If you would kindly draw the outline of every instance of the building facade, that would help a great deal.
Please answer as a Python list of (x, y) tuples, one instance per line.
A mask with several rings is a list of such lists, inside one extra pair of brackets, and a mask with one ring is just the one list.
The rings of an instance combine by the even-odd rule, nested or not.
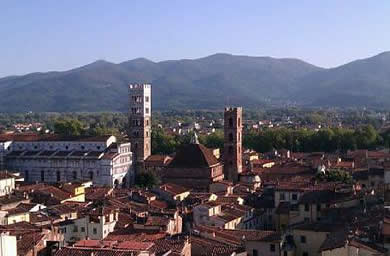
[(237, 107), (233, 108), (227, 107), (229, 108), (225, 108), (224, 115), (224, 174), (225, 178), (234, 182), (238, 182), (238, 176), (242, 171), (242, 107)]
[(144, 160), (151, 155), (151, 84), (129, 84), (129, 136), (132, 147), (132, 152), (134, 153), (135, 161), (139, 164), (143, 164)]
[(4, 157), (6, 169), (19, 172), (23, 175), (26, 182), (45, 182), (50, 183), (92, 180), (95, 185), (118, 186), (126, 186), (134, 181), (134, 175), (132, 163), (132, 153), (130, 147), (130, 143), (117, 144), (115, 136), (83, 137), (66, 138), (53, 135), (14, 135)]

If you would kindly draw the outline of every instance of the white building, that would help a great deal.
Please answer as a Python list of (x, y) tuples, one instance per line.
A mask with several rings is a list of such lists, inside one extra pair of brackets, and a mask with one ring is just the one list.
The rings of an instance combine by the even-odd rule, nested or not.
[(6, 233), (1, 233), (0, 236), (0, 256), (17, 256), (17, 243), (16, 236), (12, 236)]
[(60, 223), (60, 232), (64, 235), (64, 239), (66, 243), (70, 243), (86, 239), (101, 240), (105, 238), (109, 233), (114, 231), (114, 228), (118, 219), (118, 211), (102, 207), (94, 209), (87, 215), (83, 217), (76, 219), (70, 220), (66, 220)]
[(6, 171), (0, 171), (0, 196), (3, 196), (12, 193), (15, 188), (15, 177), (11, 174)]
[[(25, 181), (30, 182), (66, 182), (86, 180), (92, 180), (94, 184), (99, 185), (115, 186), (120, 185), (126, 186), (134, 181), (134, 176), (130, 143), (116, 143), (116, 136), (80, 137), (76, 137), (66, 138), (55, 135), (42, 135), (21, 134), (17, 135), (8, 135), (7, 144), (3, 151), (5, 167), (10, 170), (20, 172), (24, 177)], [(0, 141), (6, 141), (4, 138)]]

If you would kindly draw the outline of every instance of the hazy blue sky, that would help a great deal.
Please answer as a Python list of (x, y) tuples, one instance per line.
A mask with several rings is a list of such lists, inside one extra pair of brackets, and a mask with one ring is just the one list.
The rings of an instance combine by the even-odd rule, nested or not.
[(23, 74), (36, 71), (64, 70), (83, 65), (98, 59), (104, 59), (115, 63), (139, 57), (145, 57), (155, 61), (171, 59), (196, 58), (220, 52), (246, 55), (300, 58), (313, 64), (326, 67), (333, 67), (358, 58), (364, 58), (390, 49), (390, 0), (302, 0), (252, 0), (193, 0), (156, 0), (90, 1), (86, 0), (48, 1), (35, 0), (27, 1), (0, 1), (0, 76)]

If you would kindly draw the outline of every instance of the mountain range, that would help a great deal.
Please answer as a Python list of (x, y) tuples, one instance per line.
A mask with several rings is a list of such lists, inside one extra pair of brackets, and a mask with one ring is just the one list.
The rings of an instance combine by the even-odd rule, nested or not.
[(347, 107), (360, 106), (390, 108), (390, 52), (384, 52), (372, 57), (354, 61), (338, 67), (328, 69), (315, 66), (298, 59), (282, 58), (239, 56), (227, 54), (216, 54), (202, 58), (154, 62), (144, 58), (140, 58), (116, 64), (102, 60), (71, 70), (59, 72), (33, 73), (21, 76), (11, 76), (0, 78), (0, 112), (23, 112), (27, 111), (42, 112), (93, 111), (125, 111), (128, 107), (128, 83), (152, 83), (152, 92), (153, 108), (162, 110), (167, 109), (219, 109), (227, 105), (240, 105), (251, 108), (258, 108), (273, 104), (295, 104), (305, 106), (324, 106)]

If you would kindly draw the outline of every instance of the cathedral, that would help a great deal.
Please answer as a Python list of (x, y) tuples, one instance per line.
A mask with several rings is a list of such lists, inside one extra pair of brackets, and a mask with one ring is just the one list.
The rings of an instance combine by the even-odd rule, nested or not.
[[(128, 88), (129, 105), (128, 132), (129, 142), (119, 143), (115, 136), (85, 137), (65, 137), (53, 134), (48, 135), (22, 134), (0, 135), (0, 167), (21, 173), (26, 182), (42, 182), (53, 183), (91, 180), (94, 184), (115, 187), (121, 186), (125, 187), (130, 186), (134, 183), (136, 172), (145, 170), (145, 161), (151, 154), (151, 115), (152, 111), (151, 84), (130, 84)], [(162, 181), (182, 185), (198, 191), (208, 191), (210, 184), (226, 179), (237, 183), (239, 175), (242, 171), (242, 108), (229, 108), (224, 109), (224, 143), (223, 162), (209, 149), (199, 143), (196, 133), (190, 144), (181, 147), (170, 162), (162, 171)]]

